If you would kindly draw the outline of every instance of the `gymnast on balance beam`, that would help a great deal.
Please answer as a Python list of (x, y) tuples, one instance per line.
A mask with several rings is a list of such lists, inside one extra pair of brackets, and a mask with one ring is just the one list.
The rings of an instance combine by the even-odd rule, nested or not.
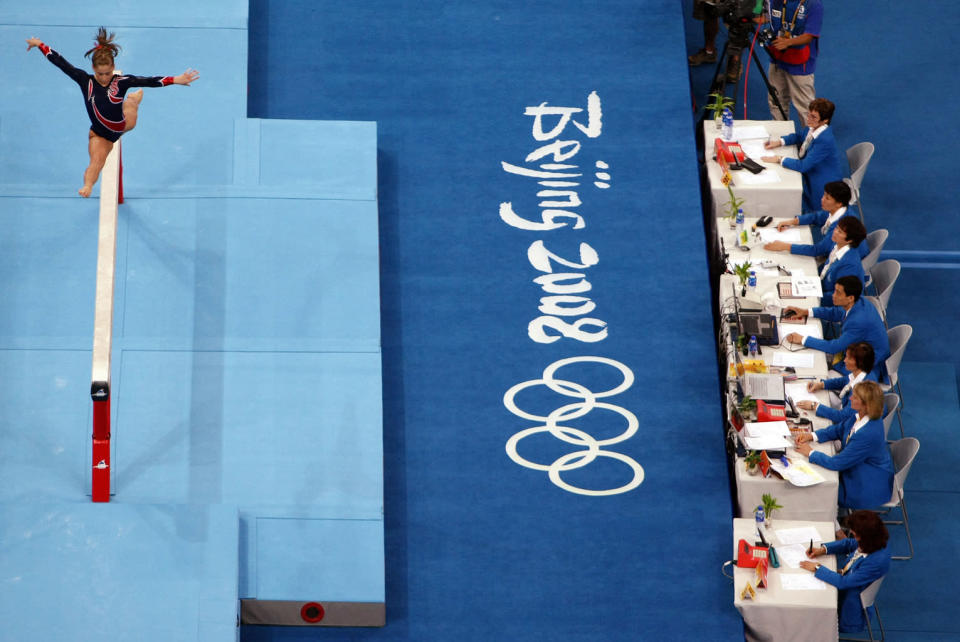
[(199, 77), (197, 70), (189, 69), (179, 76), (142, 77), (127, 75), (114, 76), (114, 59), (121, 49), (114, 41), (114, 34), (101, 27), (96, 36), (96, 45), (85, 53), (85, 57), (91, 57), (93, 75), (73, 66), (38, 38), (27, 38), (28, 50), (37, 46), (48, 60), (77, 82), (83, 93), (91, 126), (89, 133), (89, 150), (90, 162), (84, 173), (83, 185), (77, 192), (83, 197), (89, 197), (112, 147), (122, 134), (134, 128), (137, 121), (138, 109), (143, 95), (142, 88), (125, 97), (127, 90), (134, 87), (163, 87), (171, 84), (188, 85)]

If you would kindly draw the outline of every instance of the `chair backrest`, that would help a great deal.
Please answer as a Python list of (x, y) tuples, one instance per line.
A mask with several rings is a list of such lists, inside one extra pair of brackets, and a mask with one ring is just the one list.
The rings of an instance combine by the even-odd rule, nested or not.
[(886, 361), (886, 367), (890, 380), (890, 385), (895, 385), (897, 381), (897, 372), (908, 342), (912, 335), (913, 327), (905, 323), (891, 328), (887, 331), (891, 354)]
[(862, 142), (854, 145), (847, 149), (846, 153), (851, 172), (851, 181), (856, 191), (859, 191), (865, 173), (870, 160), (875, 150), (873, 143), (867, 142)]
[(881, 576), (861, 591), (860, 596), (860, 600), (864, 610), (873, 606), (880, 587), (885, 577)]
[(883, 421), (885, 438), (888, 436), (896, 411), (900, 404), (900, 398), (898, 394), (894, 393), (886, 393), (884, 396), (884, 410)]
[(869, 249), (869, 253), (862, 260), (862, 265), (865, 272), (869, 272), (877, 262), (884, 245), (889, 235), (888, 229), (879, 229), (873, 231), (868, 234), (865, 240)]
[(870, 271), (873, 284), (876, 289), (883, 310), (887, 309), (888, 303), (892, 293), (893, 287), (899, 276), (901, 271), (901, 266), (899, 262), (892, 259), (877, 262)]
[(919, 442), (916, 438), (910, 437), (905, 437), (890, 444), (890, 451), (894, 466), (895, 471), (891, 504), (897, 504), (899, 502), (905, 482), (913, 462), (919, 449)]

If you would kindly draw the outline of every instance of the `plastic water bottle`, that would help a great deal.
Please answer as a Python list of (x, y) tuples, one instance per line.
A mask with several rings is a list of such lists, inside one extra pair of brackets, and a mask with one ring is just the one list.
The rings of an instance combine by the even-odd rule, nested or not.
[(755, 513), (755, 519), (757, 528), (760, 529), (764, 527), (765, 521), (765, 512), (762, 504), (756, 508)]
[(729, 107), (723, 109), (722, 116), (722, 126), (721, 137), (725, 140), (731, 141), (733, 137), (733, 114)]
[(755, 290), (757, 285), (757, 279), (755, 270), (750, 270), (748, 280), (748, 286), (751, 290)]
[(748, 350), (750, 358), (756, 358), (759, 352), (758, 343), (757, 339), (755, 335), (751, 335), (748, 344)]

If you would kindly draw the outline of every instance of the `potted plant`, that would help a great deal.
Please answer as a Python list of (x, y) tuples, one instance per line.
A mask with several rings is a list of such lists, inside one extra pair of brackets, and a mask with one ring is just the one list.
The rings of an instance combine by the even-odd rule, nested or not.
[(736, 219), (738, 211), (744, 203), (744, 199), (736, 197), (732, 189), (730, 182), (726, 180), (725, 185), (729, 195), (729, 199), (723, 206), (725, 217), (731, 227), (735, 227), (736, 223)]
[(762, 497), (762, 502), (765, 515), (765, 524), (767, 528), (771, 527), (773, 511), (784, 508), (778, 504), (776, 498), (766, 492)]
[(742, 399), (738, 403), (738, 411), (743, 415), (749, 414), (756, 409), (756, 400), (748, 395), (744, 395)]
[(752, 265), (750, 261), (746, 261), (743, 263), (734, 265), (734, 272), (739, 280), (741, 288), (745, 288), (747, 283)]
[(759, 471), (759, 465), (761, 458), (760, 453), (755, 450), (750, 450), (745, 457), (745, 464), (747, 473), (751, 475), (756, 475)]
[(719, 92), (715, 92), (708, 95), (710, 102), (705, 107), (706, 110), (710, 110), (715, 123), (716, 129), (720, 130), (722, 126), (722, 113), (725, 108), (734, 108), (735, 100)]

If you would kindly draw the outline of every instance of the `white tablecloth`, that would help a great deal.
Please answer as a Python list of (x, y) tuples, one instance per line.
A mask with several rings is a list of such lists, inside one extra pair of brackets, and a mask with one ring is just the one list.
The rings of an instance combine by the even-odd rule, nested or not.
[[(799, 172), (782, 168), (779, 164), (765, 163), (758, 158), (751, 158), (767, 168), (761, 173), (774, 172), (780, 179), (774, 183), (748, 184), (748, 177), (739, 177), (748, 171), (744, 169), (733, 171), (733, 191), (737, 197), (745, 199), (743, 210), (748, 217), (772, 216), (785, 218), (795, 216), (802, 211), (802, 176)], [(715, 128), (713, 119), (704, 122), (704, 134), (707, 175), (709, 179), (714, 216), (724, 216), (723, 207), (729, 200), (728, 190), (721, 182), (721, 168), (713, 158), (714, 140), (721, 135)], [(737, 120), (734, 128), (746, 126), (759, 126), (764, 128), (770, 136), (780, 137), (794, 132), (795, 127), (793, 121), (767, 121)], [(783, 156), (797, 157), (797, 148), (793, 146), (783, 146), (767, 153)]]
[[(823, 590), (782, 590), (779, 574), (795, 573), (813, 575), (803, 568), (791, 569), (781, 562), (781, 568), (768, 570), (769, 588), (757, 590), (757, 597), (753, 600), (741, 600), (740, 593), (748, 580), (753, 581), (754, 569), (734, 568), (734, 604), (744, 619), (745, 639), (749, 642), (821, 642), (838, 640), (837, 591), (833, 586), (824, 584)], [(821, 543), (835, 540), (833, 522), (789, 521), (774, 518), (771, 528), (763, 534), (774, 547), (781, 543), (775, 535), (777, 529), (814, 526), (821, 536)], [(746, 539), (750, 545), (757, 540), (754, 519), (733, 519), (733, 537), (734, 559), (739, 538)], [(823, 556), (816, 561), (836, 571), (835, 556)]]

